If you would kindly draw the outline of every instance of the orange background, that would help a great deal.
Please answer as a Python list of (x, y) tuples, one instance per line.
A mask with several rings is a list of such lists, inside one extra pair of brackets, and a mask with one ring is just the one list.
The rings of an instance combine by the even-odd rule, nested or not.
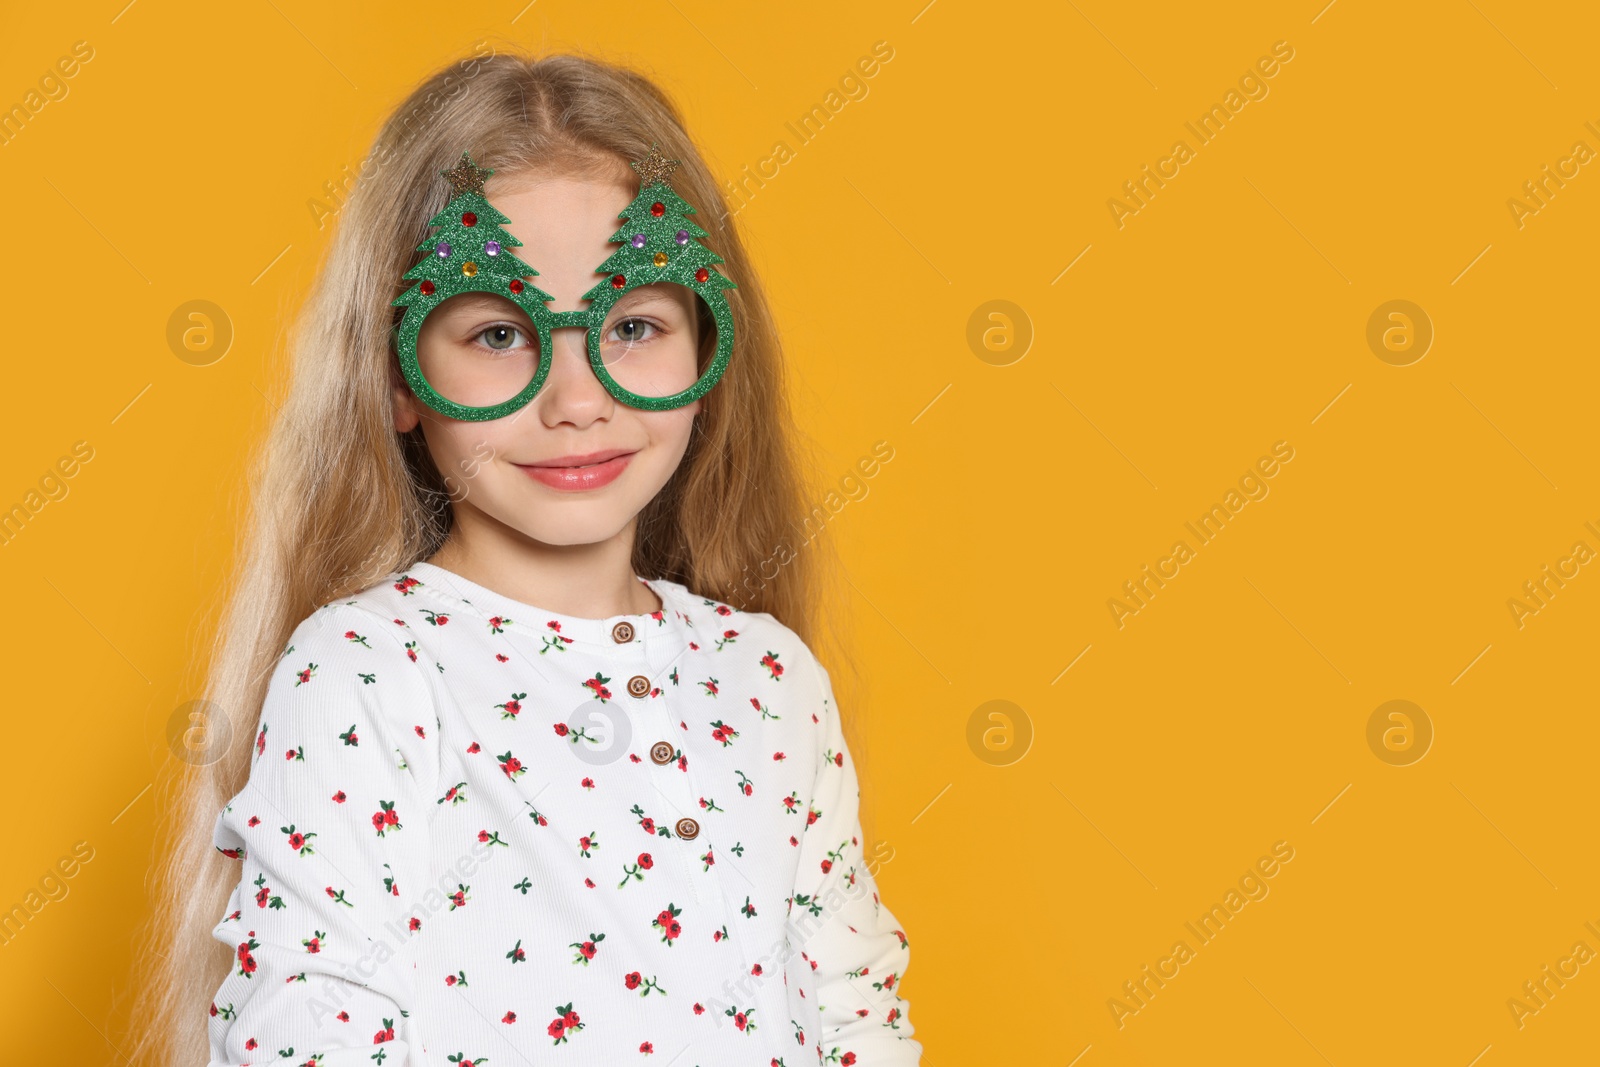
[[(1600, 186), (1591, 161), (1521, 225), (1507, 203), (1581, 142), (1600, 150), (1595, 12), (1583, 5), (1445, 4), (1023, 5), (861, 2), (782, 13), (746, 4), (214, 5), (111, 1), (10, 13), (0, 44), (0, 106), (20, 101), (81, 40), (94, 54), (0, 151), (11, 408), (0, 453), (0, 508), (19, 503), (79, 440), (94, 454), (1, 550), (13, 729), (0, 761), (12, 808), (0, 896), (6, 911), (82, 840), (94, 856), (0, 953), (0, 1045), (13, 1062), (116, 1063), (144, 873), (156, 841), (152, 791), (173, 709), (195, 696), (198, 629), (237, 538), (244, 460), (282, 390), (281, 332), (329, 237), (306, 204), (363, 159), (381, 117), (423, 73), (475, 47), (585, 48), (651, 71), (680, 102), (715, 171), (731, 180), (787, 142), (791, 155), (739, 213), (785, 329), (800, 415), (826, 450), (819, 495), (885, 440), (895, 454), (831, 522), (855, 587), (845, 604), (872, 685), (842, 698), (862, 722), (872, 836), (894, 847), (879, 882), (915, 947), (903, 992), (929, 1062), (1533, 1065), (1592, 1057), (1600, 1016), (1600, 967), (1591, 962), (1519, 1027), (1506, 1002), (1583, 942), (1599, 953), (1600, 861), (1594, 849), (1598, 566), (1588, 563), (1520, 626), (1506, 603), (1581, 542), (1600, 552), (1595, 426), (1594, 253)], [(179, 360), (165, 337), (173, 309), (198, 298), (222, 307), (235, 334), (227, 356), (205, 367)], [(1368, 347), (1368, 318), (1397, 298), (1417, 305), (1435, 332), (1422, 359), (1397, 367)], [(1281, 440), (1294, 452), (1209, 545), (1186, 530)], [(1282, 840), (1294, 853), (1208, 945), (1186, 930)], [(807, 145), (787, 130), (882, 40), (894, 54)], [(1368, 746), (1368, 719), (1387, 700), (1412, 701), (1434, 732), (1425, 756), (1409, 753)], [(1209, 144), (1187, 130), (1282, 40), (1293, 54)], [(1183, 538), (1195, 553), (1120, 629), (1106, 603)], [(1182, 138), (1194, 155), (1120, 228), (1107, 204)], [(1151, 999), (1119, 1020), (1107, 1002), (1183, 939), (1195, 953)], [(969, 319), (991, 299), (1017, 306), (989, 343), (969, 344)], [(1008, 733), (987, 733), (973, 715), (991, 700), (1013, 704)]]

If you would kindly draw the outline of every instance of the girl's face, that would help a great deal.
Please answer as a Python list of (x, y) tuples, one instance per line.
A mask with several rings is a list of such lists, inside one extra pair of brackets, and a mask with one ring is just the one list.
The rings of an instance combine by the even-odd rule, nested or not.
[[(449, 485), (455, 511), (456, 537), (519, 535), (549, 545), (581, 545), (609, 540), (630, 529), (635, 518), (672, 476), (687, 448), (700, 401), (659, 413), (632, 408), (612, 398), (592, 370), (583, 329), (562, 328), (552, 331), (551, 369), (531, 403), (505, 418), (481, 423), (446, 418), (420, 402), (393, 367), (394, 426), (403, 434), (420, 424), (432, 458)], [(618, 246), (608, 240), (622, 224), (618, 217), (638, 190), (610, 182), (560, 177), (520, 177), (486, 184), (485, 197), (511, 221), (504, 227), (523, 244), (512, 252), (539, 272), (530, 283), (553, 296), (548, 306), (555, 312), (588, 306), (581, 298), (601, 277), (596, 270)], [(508, 300), (463, 293), (433, 309), (418, 332), (417, 349), (421, 367), (487, 367), (537, 363), (538, 337), (526, 315)], [(697, 297), (682, 286), (662, 285), (636, 288), (608, 315), (601, 343), (607, 353), (633, 345), (657, 359), (698, 350)]]

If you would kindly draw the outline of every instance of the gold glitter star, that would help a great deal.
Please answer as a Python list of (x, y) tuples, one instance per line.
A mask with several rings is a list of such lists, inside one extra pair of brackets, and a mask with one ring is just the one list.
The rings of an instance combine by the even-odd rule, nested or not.
[(468, 153), (464, 151), (460, 160), (452, 169), (440, 172), (450, 183), (453, 189), (452, 197), (468, 192), (481, 193), (485, 181), (494, 171), (476, 167)]
[(629, 163), (638, 174), (642, 188), (658, 183), (666, 183), (673, 171), (680, 165), (680, 161), (667, 159), (659, 152), (654, 142), (650, 151), (644, 160)]

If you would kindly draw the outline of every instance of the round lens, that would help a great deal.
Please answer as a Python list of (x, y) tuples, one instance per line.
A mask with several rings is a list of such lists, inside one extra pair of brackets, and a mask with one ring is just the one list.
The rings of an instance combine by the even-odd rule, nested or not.
[(428, 384), (444, 399), (467, 407), (490, 407), (515, 398), (533, 381), (539, 365), (539, 337), (526, 313), (511, 300), (491, 293), (469, 292), (450, 297), (429, 312), (417, 335), (417, 363)]
[(629, 290), (608, 311), (599, 342), (601, 360), (607, 372), (620, 387), (640, 396), (654, 398), (672, 396), (693, 386), (716, 348), (715, 326), (709, 309), (696, 291), (677, 283), (659, 282)]

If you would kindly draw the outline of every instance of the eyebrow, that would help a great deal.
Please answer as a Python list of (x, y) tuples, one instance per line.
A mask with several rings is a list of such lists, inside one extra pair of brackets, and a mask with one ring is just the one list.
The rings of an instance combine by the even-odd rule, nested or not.
[(509, 299), (492, 294), (475, 291), (456, 295), (453, 299), (457, 301), (455, 307), (459, 308), (476, 310), (501, 307), (501, 301)]

